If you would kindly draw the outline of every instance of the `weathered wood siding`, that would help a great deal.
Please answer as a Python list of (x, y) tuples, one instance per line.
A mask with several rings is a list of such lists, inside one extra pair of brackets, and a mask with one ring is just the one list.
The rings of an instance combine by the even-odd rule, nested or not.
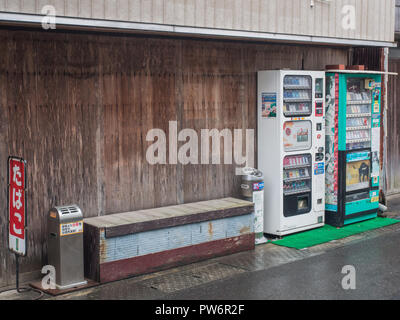
[[(388, 83), (388, 111), (386, 120), (387, 124), (387, 190), (388, 193), (400, 193), (400, 80), (398, 76), (390, 76)], [(389, 70), (400, 74), (400, 59), (389, 59)]]
[(395, 33), (399, 34), (400, 32), (400, 0), (395, 0)]
[(39, 270), (46, 261), (46, 214), (52, 206), (76, 203), (81, 207), (85, 217), (238, 195), (239, 177), (235, 176), (235, 165), (149, 165), (145, 159), (146, 149), (151, 143), (145, 140), (149, 129), (161, 128), (168, 132), (168, 120), (178, 120), (178, 129), (193, 128), (200, 134), (200, 128), (256, 129), (256, 70), (282, 68), (321, 70), (327, 64), (347, 63), (347, 49), (342, 49), (164, 38), (149, 38), (129, 36), (4, 30), (0, 32), (0, 181), (3, 186), (0, 190), (0, 285), (13, 282), (14, 260), (7, 250), (6, 163), (8, 154), (20, 156), (28, 161), (28, 173), (29, 255), (22, 260), (22, 272)]
[[(127, 21), (196, 27), (266, 32), (286, 34), (318, 36), (352, 39), (362, 39), (382, 41), (393, 41), (395, 21), (395, 0), (336, 0), (329, 2), (314, 0), (314, 8), (310, 6), (311, 0), (0, 0), (0, 11), (40, 14), (44, 5), (53, 5), (56, 9), (58, 16)], [(356, 25), (355, 29), (346, 29), (342, 27), (343, 9), (345, 5), (352, 5), (355, 9)]]

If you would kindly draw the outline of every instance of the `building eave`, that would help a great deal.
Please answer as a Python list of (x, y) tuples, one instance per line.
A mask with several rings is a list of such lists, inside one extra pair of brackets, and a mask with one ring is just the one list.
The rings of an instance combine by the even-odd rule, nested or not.
[[(397, 42), (340, 38), (302, 35), (236, 30), (227, 29), (207, 28), (160, 24), (108, 20), (92, 19), (72, 17), (56, 17), (56, 29), (66, 29), (111, 32), (138, 33), (175, 36), (186, 36), (204, 38), (212, 38), (253, 41), (263, 41), (283, 43), (323, 45), (330, 46), (345, 46), (354, 47), (358, 46), (365, 47), (387, 47), (392, 48), (397, 47)], [(0, 12), (0, 25), (23, 26), (31, 26), (40, 27), (44, 16), (40, 15)]]

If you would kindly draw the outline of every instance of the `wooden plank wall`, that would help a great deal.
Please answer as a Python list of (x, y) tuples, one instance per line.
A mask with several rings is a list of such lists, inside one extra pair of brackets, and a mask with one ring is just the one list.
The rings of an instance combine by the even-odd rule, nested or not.
[(365, 47), (357, 47), (353, 49), (352, 59), (351, 64), (356, 65), (364, 65), (366, 70), (379, 71), (383, 71), (383, 67), (382, 65), (381, 58), (383, 54), (383, 48)]
[(394, 29), (395, 33), (399, 33), (400, 31), (400, 2), (399, 0), (395, 0), (395, 25)]
[[(400, 119), (400, 82), (397, 76), (389, 76), (388, 87), (388, 108), (386, 121), (387, 123), (387, 165), (386, 169), (387, 175), (387, 194), (400, 193), (400, 127), (399, 123)], [(400, 73), (400, 59), (389, 59), (389, 71)]]
[(158, 127), (168, 132), (168, 120), (178, 120), (178, 129), (193, 128), (199, 133), (202, 128), (256, 129), (256, 71), (269, 68), (323, 69), (326, 64), (347, 63), (347, 49), (276, 45), (184, 39), (137, 37), (133, 36), (12, 30), (1, 29), (0, 34), (0, 182), (0, 228), (1, 236), (0, 259), (0, 286), (13, 283), (14, 260), (7, 251), (6, 182), (6, 161), (9, 154), (24, 157), (28, 163), (29, 255), (22, 260), (22, 272), (26, 273), (39, 270), (46, 261), (46, 215), (51, 206), (75, 203), (81, 207), (86, 217), (180, 203), (234, 196), (238, 194), (238, 178), (234, 174), (235, 165), (149, 165), (145, 159), (146, 150), (150, 143), (145, 140), (148, 130)]

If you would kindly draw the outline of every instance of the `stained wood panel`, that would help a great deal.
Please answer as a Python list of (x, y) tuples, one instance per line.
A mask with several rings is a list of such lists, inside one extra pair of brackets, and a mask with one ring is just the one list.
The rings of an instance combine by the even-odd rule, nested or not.
[[(46, 215), (51, 206), (77, 203), (82, 209), (85, 217), (151, 208), (239, 195), (239, 177), (235, 175), (236, 165), (211, 164), (207, 165), (150, 165), (146, 159), (146, 150), (151, 143), (146, 141), (147, 132), (154, 128), (163, 129), (168, 134), (168, 121), (178, 121), (178, 130), (191, 127), (200, 136), (201, 129), (256, 129), (256, 70), (274, 68), (308, 68), (314, 70), (323, 69), (326, 64), (347, 63), (347, 50), (323, 48), (165, 38), (150, 38), (118, 35), (6, 30), (0, 31), (0, 180), (4, 188), (0, 188), (0, 227), (2, 243), (7, 244), (6, 189), (6, 161), (9, 154), (24, 157), (28, 162), (28, 209), (31, 222), (29, 232), (29, 256), (23, 260), (22, 272), (38, 271), (46, 261)], [(0, 286), (13, 282), (13, 261), (4, 244), (0, 249)]]
[[(400, 83), (398, 77), (392, 76), (388, 78), (388, 106), (386, 123), (387, 121), (387, 166), (386, 170), (387, 188), (387, 193), (400, 193), (400, 128), (399, 124), (400, 118)], [(400, 73), (400, 59), (394, 59), (389, 61), (389, 70), (395, 72)]]

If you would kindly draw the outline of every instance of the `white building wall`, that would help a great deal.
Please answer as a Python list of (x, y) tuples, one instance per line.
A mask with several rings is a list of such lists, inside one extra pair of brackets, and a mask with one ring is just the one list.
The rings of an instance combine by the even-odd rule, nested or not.
[[(183, 26), (273, 33), (363, 40), (382, 41), (394, 41), (395, 11), (395, 0), (247, 0), (0, 0), (0, 11), (7, 12), (37, 14), (41, 14), (41, 10), (44, 5), (53, 5), (56, 9), (58, 16), (125, 21)], [(355, 30), (347, 30), (342, 27), (343, 9), (347, 4), (355, 7)], [(309, 6), (314, 1), (314, 7)]]

